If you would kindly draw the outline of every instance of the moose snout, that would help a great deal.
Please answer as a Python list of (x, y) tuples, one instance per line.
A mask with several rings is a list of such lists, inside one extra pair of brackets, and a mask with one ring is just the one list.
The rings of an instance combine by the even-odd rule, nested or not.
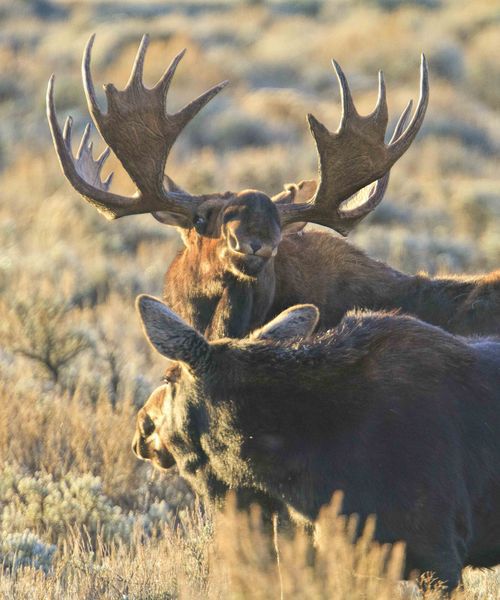
[(249, 244), (252, 250), (253, 254), (257, 254), (258, 250), (260, 250), (262, 246), (262, 244), (258, 241), (253, 241)]
[(269, 258), (276, 254), (275, 249), (272, 245), (263, 243), (259, 240), (240, 241), (236, 236), (230, 235), (228, 240), (230, 249), (234, 252), (241, 254), (250, 256), (254, 255), (263, 258)]
[(241, 242), (239, 245), (239, 252), (245, 254), (249, 255), (266, 256), (265, 248), (269, 245), (263, 243), (258, 240), (251, 240), (247, 242)]

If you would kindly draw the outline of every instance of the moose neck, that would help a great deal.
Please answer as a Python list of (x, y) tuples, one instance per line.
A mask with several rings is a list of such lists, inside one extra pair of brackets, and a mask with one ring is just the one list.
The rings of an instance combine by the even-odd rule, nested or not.
[(348, 311), (358, 308), (377, 310), (398, 308), (397, 303), (398, 290), (411, 278), (379, 261), (373, 259), (346, 241), (327, 232), (310, 231), (302, 234), (285, 237), (280, 245), (276, 259), (276, 272), (277, 278), (276, 301), (269, 316), (274, 316), (293, 304), (308, 302), (316, 305), (320, 311), (319, 329), (323, 330), (336, 326)]
[(185, 237), (186, 248), (174, 259), (165, 276), (164, 298), (187, 322), (206, 335), (207, 339), (216, 339), (225, 337), (238, 338), (244, 337), (248, 332), (262, 324), (274, 299), (276, 283), (274, 258), (268, 260), (256, 277), (240, 276), (231, 263), (228, 256), (223, 256), (224, 240), (201, 237), (194, 231), (190, 231)]
[(241, 279), (229, 269), (223, 275), (224, 285), (223, 290), (216, 304), (211, 321), (206, 330), (206, 336), (210, 339), (218, 339), (227, 337), (234, 338), (242, 338), (250, 331), (258, 327), (267, 313), (274, 299), (275, 285), (274, 264), (270, 261), (264, 267), (257, 277)]

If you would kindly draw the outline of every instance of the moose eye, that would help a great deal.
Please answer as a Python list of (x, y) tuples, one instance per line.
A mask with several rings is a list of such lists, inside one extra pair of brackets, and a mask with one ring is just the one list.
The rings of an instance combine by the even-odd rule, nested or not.
[[(161, 381), (166, 384), (172, 384), (172, 387), (178, 380), (180, 376), (180, 370), (179, 365), (175, 364), (177, 365), (172, 365), (166, 370), (161, 378)], [(173, 392), (173, 388), (171, 391)]]
[(194, 218), (193, 223), (194, 227), (197, 232), (197, 233), (202, 234), (205, 232), (207, 225), (207, 221), (205, 218), (198, 215)]

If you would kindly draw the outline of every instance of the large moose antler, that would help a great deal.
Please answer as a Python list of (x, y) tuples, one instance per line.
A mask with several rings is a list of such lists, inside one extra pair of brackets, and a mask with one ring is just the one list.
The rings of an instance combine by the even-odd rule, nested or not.
[[(357, 218), (351, 216), (350, 224), (349, 230), (378, 206), (383, 198), (388, 186), (391, 171), (387, 171), (386, 174), (370, 186), (363, 188), (358, 192), (342, 203), (346, 205), (352, 204), (356, 206), (362, 206), (363, 208), (360, 214)], [(316, 181), (312, 180), (306, 180), (296, 184), (287, 184), (284, 191), (278, 194), (272, 198), (273, 202), (278, 205), (289, 204), (293, 203), (298, 204), (307, 202), (316, 193), (318, 186)], [(411, 99), (400, 117), (397, 123), (389, 143), (390, 144), (400, 137), (406, 127), (413, 104)], [(293, 228), (289, 226), (293, 223), (290, 221), (286, 230), (288, 232), (295, 232), (303, 228), (308, 223), (298, 221), (294, 222)], [(349, 231), (345, 230), (345, 236)]]
[(145, 87), (142, 80), (144, 61), (149, 40), (147, 35), (143, 36), (128, 83), (123, 91), (118, 91), (113, 84), (106, 85), (107, 113), (101, 112), (97, 102), (90, 70), (91, 53), (95, 35), (91, 35), (85, 50), (82, 65), (82, 76), (89, 110), (96, 125), (103, 138), (116, 155), (137, 187), (136, 193), (130, 198), (109, 192), (110, 176), (105, 182), (101, 181), (100, 172), (109, 152), (108, 148), (95, 162), (92, 156), (92, 146), (88, 143), (88, 127), (85, 132), (77, 156), (73, 156), (71, 145), (72, 120), (69, 116), (62, 133), (57, 119), (54, 101), (54, 74), (50, 79), (47, 92), (47, 115), (55, 146), (64, 174), (76, 190), (108, 219), (113, 219), (128, 215), (166, 211), (179, 218), (189, 227), (197, 207), (208, 196), (193, 196), (183, 191), (167, 189), (164, 185), (164, 169), (169, 152), (179, 134), (187, 124), (228, 82), (223, 82), (208, 90), (176, 113), (171, 114), (166, 111), (167, 93), (176, 69), (185, 51), (178, 54), (155, 86), (150, 89)]
[[(420, 95), (414, 115), (408, 126), (403, 129), (412, 104), (409, 104), (401, 116), (391, 141), (387, 145), (384, 140), (388, 121), (388, 112), (383, 74), (379, 71), (379, 90), (377, 103), (373, 112), (367, 116), (360, 116), (356, 111), (345, 75), (339, 65), (332, 61), (341, 87), (342, 117), (338, 130), (332, 133), (310, 113), (308, 118), (311, 131), (316, 143), (319, 159), (320, 182), (315, 196), (305, 203), (277, 205), (283, 225), (298, 222), (311, 222), (332, 228), (346, 236), (352, 228), (375, 208), (382, 198), (388, 179), (389, 170), (408, 148), (419, 130), (424, 118), (428, 102), (429, 93), (427, 64), (423, 54), (421, 62)], [(350, 208), (353, 194), (378, 179), (365, 201)]]

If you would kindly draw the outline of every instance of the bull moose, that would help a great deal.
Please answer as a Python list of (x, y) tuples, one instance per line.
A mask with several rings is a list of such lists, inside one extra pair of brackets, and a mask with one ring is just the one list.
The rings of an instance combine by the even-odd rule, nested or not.
[(315, 231), (296, 234), (306, 222), (321, 224), (345, 235), (377, 206), (383, 197), (392, 164), (408, 149), (423, 121), (428, 101), (428, 77), (426, 63), (422, 57), (420, 96), (413, 118), (405, 128), (412, 103), (404, 110), (390, 144), (383, 143), (388, 119), (384, 79), (379, 74), (379, 93), (375, 111), (364, 117), (358, 115), (343, 71), (334, 63), (341, 90), (342, 116), (339, 129), (333, 134), (311, 115), (307, 116), (319, 155), (320, 183), (302, 182), (271, 198), (265, 193), (253, 190), (193, 196), (176, 185), (164, 172), (167, 157), (179, 133), (201, 108), (223, 89), (226, 82), (216, 85), (175, 114), (166, 113), (166, 95), (183, 51), (177, 56), (152, 90), (143, 86), (142, 75), (148, 38), (144, 35), (127, 87), (119, 92), (111, 83), (105, 87), (108, 106), (106, 114), (99, 109), (90, 72), (92, 36), (83, 55), (83, 79), (90, 112), (98, 129), (138, 188), (134, 196), (126, 197), (110, 192), (111, 176), (102, 182), (100, 174), (110, 149), (94, 161), (87, 127), (76, 157), (71, 152), (71, 118), (62, 132), (58, 124), (53, 98), (54, 78), (50, 80), (47, 97), (48, 120), (63, 171), (75, 190), (109, 219), (140, 213), (151, 213), (159, 220), (180, 229), (186, 246), (166, 273), (164, 298), (186, 320), (209, 337), (241, 337), (293, 304), (311, 302), (320, 308), (320, 329), (335, 326), (349, 309), (399, 309), (458, 334), (500, 334), (500, 272), (473, 278), (458, 277), (432, 278), (425, 275), (408, 276), (372, 259), (343, 240), (328, 233)]
[(343, 513), (358, 513), (361, 524), (370, 513), (377, 516), (375, 538), (384, 544), (403, 540), (407, 547), (406, 570), (431, 571), (451, 589), (457, 587), (463, 566), (490, 567), (500, 562), (500, 342), (487, 338), (463, 339), (412, 317), (383, 313), (349, 313), (334, 330), (310, 337), (319, 316), (316, 307), (309, 305), (290, 308), (247, 338), (209, 341), (158, 300), (143, 294), (137, 302), (145, 332), (154, 349), (176, 363), (176, 376), (150, 400), (140, 416), (133, 448), (140, 457), (154, 437), (157, 451), (146, 455), (152, 461), (163, 454), (163, 465), (177, 463), (181, 473), (192, 479), (197, 476), (209, 486), (213, 475), (231, 487), (251, 487), (287, 505), (293, 515), (314, 524), (322, 506), (328, 503), (336, 489), (344, 492)]

